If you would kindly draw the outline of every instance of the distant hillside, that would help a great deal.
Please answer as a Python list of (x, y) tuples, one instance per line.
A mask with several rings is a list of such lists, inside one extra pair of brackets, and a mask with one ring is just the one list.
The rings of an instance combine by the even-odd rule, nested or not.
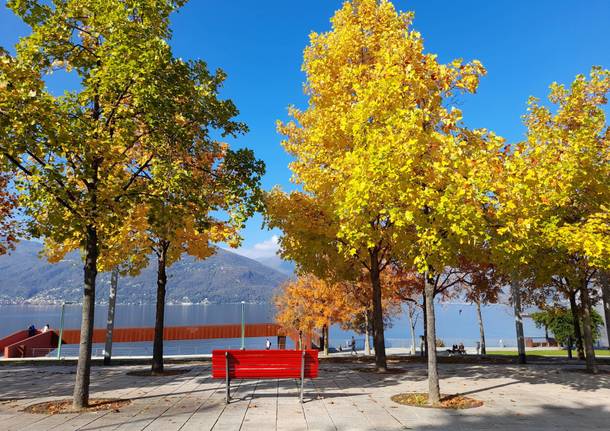
[[(245, 301), (250, 302), (266, 302), (272, 297), (274, 289), (287, 279), (287, 275), (253, 260), (219, 248), (216, 254), (202, 262), (188, 255), (168, 269), (168, 282), (167, 297), (168, 303), (193, 302), (202, 302), (205, 298), (214, 303), (221, 303)], [(9, 255), (0, 256), (0, 303), (19, 303), (23, 302), (46, 303), (61, 301), (80, 301), (82, 294), (82, 262), (78, 253), (71, 253), (61, 262), (53, 265), (38, 257), (42, 246), (38, 242), (22, 241), (17, 246), (16, 250)], [(153, 303), (155, 299), (156, 273), (156, 262), (151, 258), (151, 265), (136, 277), (120, 278), (119, 284), (118, 303)], [(98, 276), (96, 300), (103, 303), (108, 299), (109, 274), (103, 273)]]
[(293, 262), (284, 260), (277, 256), (271, 257), (264, 257), (256, 258), (256, 260), (264, 265), (274, 269), (280, 272), (290, 276), (294, 275), (295, 271), (295, 265)]

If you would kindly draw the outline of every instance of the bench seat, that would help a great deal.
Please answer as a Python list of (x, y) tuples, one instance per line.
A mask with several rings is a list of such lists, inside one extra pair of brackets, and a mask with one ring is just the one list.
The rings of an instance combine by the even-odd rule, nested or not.
[(301, 379), (301, 389), (300, 398), (302, 403), (304, 378), (316, 378), (318, 374), (318, 350), (212, 350), (212, 378), (217, 379), (226, 379), (226, 403), (230, 402), (230, 381), (234, 379), (265, 379), (296, 378)]

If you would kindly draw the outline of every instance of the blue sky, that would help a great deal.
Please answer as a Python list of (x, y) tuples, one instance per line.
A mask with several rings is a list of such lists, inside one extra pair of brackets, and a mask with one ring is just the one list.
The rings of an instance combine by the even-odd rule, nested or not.
[[(610, 69), (610, 0), (465, 0), (461, 1), (397, 0), (393, 2), (399, 10), (415, 11), (414, 28), (423, 34), (426, 51), (437, 53), (441, 61), (448, 62), (455, 58), (479, 59), (489, 71), (481, 83), (478, 94), (459, 99), (468, 126), (490, 128), (510, 142), (521, 140), (524, 131), (521, 122), (529, 95), (545, 97), (550, 83), (554, 81), (569, 83), (578, 73), (587, 73), (594, 64)], [(268, 165), (263, 187), (268, 189), (277, 184), (290, 190), (288, 163), (290, 159), (280, 146), (281, 137), (275, 131), (275, 121), (286, 119), (286, 108), (291, 104), (303, 107), (306, 102), (302, 89), (304, 77), (301, 71), (302, 53), (311, 31), (323, 32), (329, 29), (329, 19), (342, 2), (337, 0), (279, 1), (258, 1), (234, 0), (226, 1), (193, 0), (172, 17), (173, 38), (171, 44), (177, 57), (204, 59), (212, 69), (220, 67), (229, 74), (222, 95), (233, 99), (241, 112), (240, 119), (248, 124), (251, 132), (234, 143), (252, 148)], [(257, 217), (248, 223), (242, 253), (254, 257), (270, 255), (275, 249), (272, 232), (261, 230), (261, 218)], [(0, 46), (11, 48), (29, 29), (3, 7), (0, 11)], [(60, 77), (54, 85), (60, 87), (65, 84)]]

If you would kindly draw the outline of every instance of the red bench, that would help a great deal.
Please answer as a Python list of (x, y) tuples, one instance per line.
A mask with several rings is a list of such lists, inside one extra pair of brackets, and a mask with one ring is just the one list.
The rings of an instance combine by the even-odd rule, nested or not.
[(312, 350), (213, 350), (212, 357), (212, 378), (217, 379), (226, 379), (226, 403), (230, 403), (230, 383), (232, 379), (263, 379), (296, 378), (301, 379), (300, 396), (300, 402), (303, 402), (304, 378), (316, 378), (318, 374), (318, 350)]

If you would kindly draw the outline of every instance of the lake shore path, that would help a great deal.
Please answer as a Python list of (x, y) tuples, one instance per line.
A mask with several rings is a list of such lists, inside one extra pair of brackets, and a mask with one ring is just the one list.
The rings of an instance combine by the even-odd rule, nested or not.
[(346, 359), (341, 361), (320, 361), (320, 378), (305, 382), (305, 403), (300, 404), (298, 382), (294, 380), (248, 380), (232, 382), (232, 403), (225, 405), (224, 382), (211, 379), (211, 364), (207, 361), (166, 364), (166, 370), (189, 369), (187, 373), (171, 376), (147, 377), (128, 375), (130, 371), (147, 369), (146, 365), (93, 366), (91, 378), (91, 398), (120, 398), (132, 400), (131, 404), (117, 410), (49, 415), (23, 413), (24, 408), (34, 403), (71, 397), (75, 370), (74, 365), (26, 364), (8, 364), (0, 366), (0, 430), (100, 430), (184, 430), (408, 430), (571, 430), (608, 430), (610, 425), (610, 364), (601, 365), (603, 373), (595, 376), (580, 372), (583, 366), (563, 361), (536, 363), (520, 366), (512, 364), (444, 363), (439, 365), (442, 394), (458, 393), (484, 401), (483, 407), (465, 410), (444, 410), (410, 407), (394, 403), (390, 396), (406, 392), (425, 392), (427, 388), (426, 369), (423, 363), (390, 358), (390, 365), (399, 373), (380, 375), (370, 371), (371, 364)]

